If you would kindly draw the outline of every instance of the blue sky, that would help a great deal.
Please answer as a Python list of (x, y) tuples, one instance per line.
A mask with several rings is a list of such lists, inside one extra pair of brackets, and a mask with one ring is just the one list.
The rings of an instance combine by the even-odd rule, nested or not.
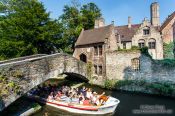
[[(160, 6), (160, 16), (161, 24), (174, 10), (175, 12), (175, 0), (79, 0), (81, 3), (81, 5), (91, 2), (93, 2), (100, 8), (104, 18), (105, 18), (106, 24), (110, 24), (113, 19), (115, 21), (115, 25), (123, 25), (127, 24), (127, 20), (128, 16), (131, 16), (132, 18), (132, 23), (135, 24), (140, 23), (146, 16), (149, 20), (150, 18), (150, 4), (153, 2), (158, 2)], [(70, 6), (71, 0), (40, 0), (44, 5), (48, 12), (51, 12), (50, 18), (57, 18), (63, 13), (62, 9), (63, 10), (64, 5), (69, 4)]]

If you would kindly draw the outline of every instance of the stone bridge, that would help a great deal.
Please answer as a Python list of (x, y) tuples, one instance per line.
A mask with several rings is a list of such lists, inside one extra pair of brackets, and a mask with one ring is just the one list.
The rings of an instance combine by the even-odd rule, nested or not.
[[(17, 99), (34, 87), (38, 85), (51, 78), (55, 78), (59, 76), (57, 75), (64, 74), (78, 77), (79, 79), (83, 79), (84, 81), (88, 81), (88, 76), (86, 68), (87, 67), (85, 63), (78, 60), (71, 56), (66, 54), (62, 54), (58, 53), (59, 54), (45, 55), (38, 55), (30, 57), (22, 58), (1, 62), (0, 63), (0, 84), (4, 83), (6, 84), (0, 86), (0, 111), (1, 111)], [(7, 94), (1, 94), (5, 92)]]

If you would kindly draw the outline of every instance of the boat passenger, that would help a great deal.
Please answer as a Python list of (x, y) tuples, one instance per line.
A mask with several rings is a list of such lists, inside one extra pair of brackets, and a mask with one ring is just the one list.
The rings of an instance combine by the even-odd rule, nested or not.
[(74, 94), (71, 100), (72, 103), (77, 104), (79, 103), (79, 99), (77, 95), (75, 94)]
[(85, 86), (83, 86), (83, 87), (80, 91), (84, 96), (85, 98), (86, 96), (86, 90), (87, 90)]
[(101, 105), (100, 104), (98, 97), (96, 92), (93, 92), (92, 103), (97, 106)]
[(79, 104), (82, 105), (83, 105), (83, 97), (79, 97)]
[(99, 100), (101, 105), (105, 104), (105, 103), (108, 99), (109, 97), (105, 95), (103, 95), (99, 97)]
[(84, 95), (82, 94), (84, 93), (80, 93), (79, 98), (83, 97), (82, 98), (83, 102), (85, 99)]
[(91, 88), (90, 87), (86, 93), (86, 97), (89, 99), (93, 99), (91, 98), (93, 97)]
[(67, 103), (71, 103), (71, 97), (68, 95), (65, 99), (66, 104)]
[(86, 97), (84, 101), (83, 100), (83, 105), (89, 105), (87, 106), (91, 105), (90, 102), (89, 98)]
[(50, 95), (49, 95), (47, 100), (53, 100), (54, 99), (53, 92), (51, 92)]

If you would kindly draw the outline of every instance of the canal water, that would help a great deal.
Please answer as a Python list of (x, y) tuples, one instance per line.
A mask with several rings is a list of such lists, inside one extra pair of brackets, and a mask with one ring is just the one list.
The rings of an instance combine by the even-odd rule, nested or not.
[[(101, 93), (104, 91), (105, 91), (107, 95), (110, 95), (120, 100), (120, 103), (116, 109), (114, 116), (175, 116), (175, 100), (174, 98), (164, 97), (152, 95), (143, 94), (139, 93), (134, 93), (122, 91), (112, 91), (100, 88), (100, 87), (92, 85), (86, 84), (84, 85), (87, 87), (89, 87), (98, 92)], [(42, 104), (42, 109), (36, 113), (31, 116), (85, 116), (87, 115), (83, 115), (75, 114), (60, 110), (49, 106), (43, 105)], [(11, 112), (6, 111), (7, 115), (13, 115), (9, 113)], [(13, 108), (13, 106), (11, 106), (7, 109), (9, 109)], [(21, 101), (22, 102), (24, 98), (22, 98)], [(55, 81), (51, 80), (53, 81), (51, 82), (57, 82)], [(19, 107), (21, 105), (18, 103)], [(26, 102), (26, 99), (25, 100)]]

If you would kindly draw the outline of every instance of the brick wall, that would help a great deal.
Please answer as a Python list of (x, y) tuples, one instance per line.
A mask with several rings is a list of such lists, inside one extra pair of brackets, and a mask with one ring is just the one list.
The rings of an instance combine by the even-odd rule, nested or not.
[(166, 27), (165, 26), (163, 30), (162, 28), (162, 34), (163, 42), (168, 43), (172, 42), (173, 40), (173, 25), (175, 21), (175, 16), (168, 24)]

